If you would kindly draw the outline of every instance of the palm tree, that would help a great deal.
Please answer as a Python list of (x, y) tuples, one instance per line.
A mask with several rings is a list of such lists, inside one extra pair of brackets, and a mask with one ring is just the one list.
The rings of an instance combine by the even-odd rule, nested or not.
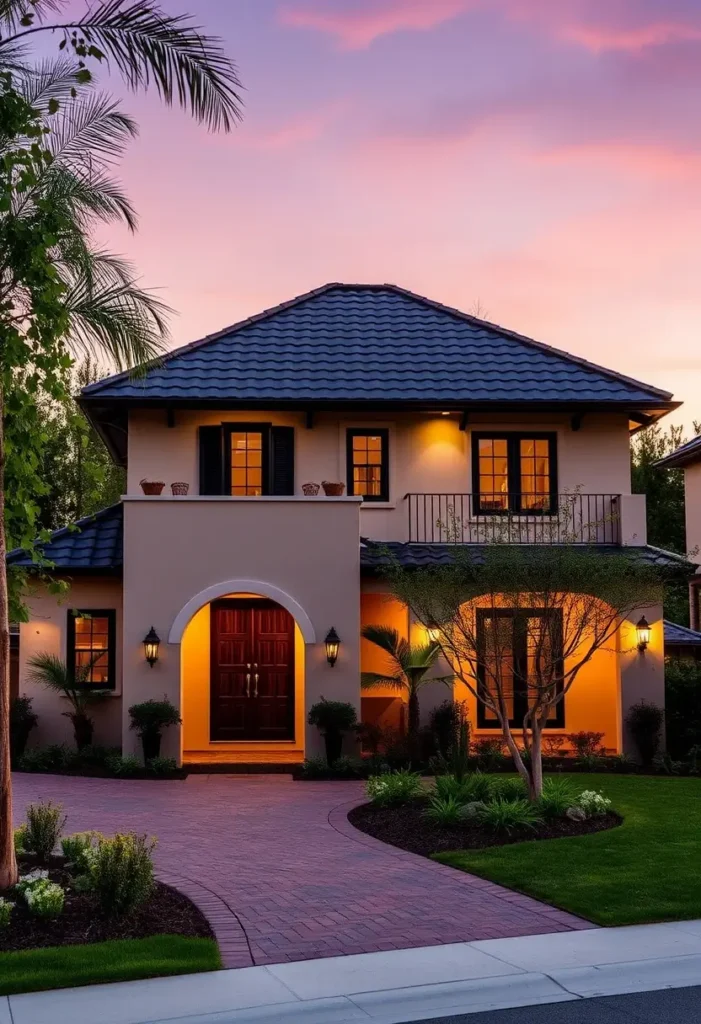
[[(33, 308), (31, 291), (17, 282), (27, 279), (27, 252), (22, 250), (22, 226), (40, 228), (49, 210), (70, 216), (53, 217), (65, 226), (54, 242), (53, 255), (63, 307), (64, 334), (58, 339), (42, 339), (64, 358), (68, 351), (107, 355), (119, 368), (143, 364), (160, 351), (166, 334), (166, 307), (136, 285), (133, 270), (126, 262), (95, 247), (88, 232), (95, 219), (122, 218), (133, 229), (135, 221), (130, 204), (101, 163), (97, 171), (91, 159), (118, 138), (133, 136), (136, 127), (116, 111), (96, 110), (97, 100), (91, 113), (84, 108), (65, 111), (67, 135), (75, 144), (62, 149), (55, 171), (49, 173), (43, 161), (42, 184), (28, 196), (12, 186), (0, 198), (0, 330), (4, 322), (16, 350), (0, 364), (0, 660), (0, 890), (17, 882), (17, 869), (12, 840), (12, 796), (9, 757), (9, 655), (8, 584), (5, 563), (5, 501), (4, 388), (17, 382), (16, 368), (33, 365), (31, 356), (42, 351), (19, 333), (28, 322), (35, 332), (42, 312)], [(9, 81), (33, 91), (30, 104), (40, 117), (54, 117), (67, 97), (76, 100), (78, 88), (92, 80), (85, 61), (112, 63), (132, 89), (154, 87), (168, 106), (176, 102), (211, 130), (229, 131), (241, 115), (240, 83), (235, 65), (217, 38), (203, 34), (188, 16), (170, 16), (151, 0), (96, 0), (81, 19), (59, 17), (70, 0), (0, 0), (0, 72), (5, 72), (3, 87), (12, 91)], [(59, 49), (70, 53), (72, 59), (32, 68), (27, 62), (31, 37), (44, 31), (61, 35)], [(16, 142), (11, 134), (0, 141), (0, 154)], [(14, 275), (12, 257), (24, 262), (23, 274)], [(81, 140), (91, 157), (81, 164)], [(90, 134), (96, 122), (103, 127)]]
[(41, 653), (32, 657), (29, 662), (31, 680), (48, 688), (66, 698), (73, 709), (62, 714), (73, 723), (74, 735), (77, 749), (81, 750), (92, 742), (94, 723), (89, 714), (89, 707), (105, 697), (103, 692), (88, 688), (86, 684), (93, 666), (99, 658), (98, 654), (86, 665), (76, 669), (75, 678), (69, 671), (66, 663), (57, 656), (47, 653)]
[(433, 642), (421, 645), (411, 644), (393, 628), (375, 625), (369, 625), (362, 628), (361, 635), (383, 651), (388, 657), (392, 666), (391, 673), (362, 672), (361, 677), (361, 688), (366, 689), (381, 687), (390, 687), (408, 698), (408, 737), (414, 741), (418, 733), (420, 721), (419, 694), (421, 688), (430, 683), (440, 682), (449, 685), (453, 679), (453, 675), (427, 677), (427, 674), (435, 664), (441, 651), (439, 643)]
[(83, 17), (60, 19), (61, 12), (71, 5), (71, 0), (0, 0), (0, 69), (17, 73), (28, 70), (26, 62), (29, 44), (33, 35), (49, 32), (61, 36), (60, 49), (72, 51), (75, 56), (73, 85), (90, 80), (85, 64), (86, 59), (111, 62), (132, 90), (153, 86), (168, 106), (176, 102), (210, 129), (229, 131), (241, 116), (241, 85), (235, 63), (226, 53), (219, 38), (204, 34), (188, 15), (168, 15), (154, 0), (99, 0), (88, 7)]

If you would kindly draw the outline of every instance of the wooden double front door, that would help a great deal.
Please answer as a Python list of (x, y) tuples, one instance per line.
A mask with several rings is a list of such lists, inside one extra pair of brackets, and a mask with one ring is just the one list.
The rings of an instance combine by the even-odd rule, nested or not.
[(246, 740), (273, 741), (294, 739), (294, 619), (285, 609), (271, 601), (260, 599), (224, 599), (211, 605), (211, 683), (210, 740)]

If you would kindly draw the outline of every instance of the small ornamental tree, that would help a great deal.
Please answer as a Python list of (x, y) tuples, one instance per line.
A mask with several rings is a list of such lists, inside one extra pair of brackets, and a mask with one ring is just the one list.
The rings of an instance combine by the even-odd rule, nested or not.
[(633, 549), (627, 552), (574, 545), (512, 545), (497, 542), (478, 548), (456, 545), (450, 563), (417, 571), (404, 568), (391, 558), (388, 570), (392, 591), (432, 633), (455, 673), (475, 697), (485, 718), (498, 728), (533, 801), (542, 794), (542, 733), (586, 665), (598, 651), (613, 646), (621, 621), (633, 618), (638, 607), (660, 602), (663, 573)]

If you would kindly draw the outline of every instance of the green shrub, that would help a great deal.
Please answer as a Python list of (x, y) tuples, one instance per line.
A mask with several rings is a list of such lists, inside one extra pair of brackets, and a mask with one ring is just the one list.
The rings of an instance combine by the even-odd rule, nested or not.
[(309, 709), (308, 723), (317, 727), (324, 737), (328, 765), (332, 765), (341, 755), (344, 734), (357, 727), (357, 713), (355, 707), (349, 703), (337, 701), (330, 701), (323, 698)]
[(133, 755), (125, 756), (111, 756), (106, 759), (105, 767), (111, 774), (117, 777), (133, 777), (142, 773), (144, 769), (139, 759)]
[(163, 757), (157, 757), (149, 760), (146, 766), (148, 772), (156, 776), (167, 776), (172, 775), (178, 771), (176, 759)]
[(18, 855), (27, 852), (26, 844), (27, 828), (25, 823), (14, 830), (14, 835), (13, 837), (15, 854)]
[(130, 722), (130, 728), (135, 730), (140, 734), (158, 732), (167, 727), (180, 724), (181, 718), (177, 709), (169, 700), (165, 699), (161, 701), (149, 700), (133, 705), (129, 708)]
[(499, 799), (509, 801), (526, 799), (528, 794), (526, 785), (523, 779), (519, 776), (508, 776), (504, 777), (497, 777), (490, 780), (490, 787), (492, 799)]
[(132, 912), (147, 900), (153, 888), (153, 870), (152, 855), (156, 840), (149, 840), (144, 836), (128, 833), (100, 839), (91, 861), (90, 874), (93, 888), (98, 897), (103, 913), (107, 916), (123, 916)]
[(482, 770), (488, 772), (500, 771), (510, 760), (504, 753), (503, 740), (494, 738), (496, 739), (483, 739), (475, 742), (473, 749), (476, 756), (478, 767)]
[(684, 766), (683, 762), (672, 759), (668, 752), (664, 752), (655, 755), (652, 761), (652, 767), (658, 774), (671, 775), (680, 775)]
[(82, 748), (79, 753), (79, 763), (81, 767), (88, 768), (95, 768), (104, 767), (106, 762), (109, 757), (119, 756), (121, 752), (120, 748), (108, 747), (96, 744), (91, 744)]
[(69, 863), (73, 865), (80, 871), (85, 872), (89, 870), (97, 843), (101, 837), (98, 833), (90, 831), (88, 832), (78, 833), (65, 837), (61, 841), (61, 847), (63, 855)]
[(11, 919), (11, 915), (14, 908), (14, 903), (4, 898), (0, 897), (0, 931), (9, 927)]
[(10, 701), (9, 724), (11, 761), (13, 766), (17, 764), (24, 753), (30, 732), (38, 724), (38, 715), (32, 710), (32, 698), (24, 696), (16, 696)]
[(301, 773), (304, 778), (309, 779), (314, 779), (327, 778), (329, 774), (329, 768), (325, 757), (321, 756), (314, 756), (305, 759), (302, 765)]
[(49, 920), (56, 919), (63, 911), (65, 899), (65, 890), (59, 885), (46, 878), (39, 878), (24, 888), (24, 897), (30, 912), (34, 916)]
[(563, 749), (565, 742), (565, 737), (561, 735), (548, 735), (546, 734), (542, 736), (542, 752), (544, 757), (554, 758), (563, 756)]
[(538, 802), (538, 807), (543, 816), (547, 819), (564, 817), (568, 809), (576, 803), (576, 797), (573, 789), (569, 781), (563, 778), (549, 778), (544, 781), (543, 792)]
[(366, 792), (371, 801), (378, 806), (385, 806), (396, 805), (409, 802), (421, 792), (421, 778), (419, 774), (412, 772), (408, 769), (400, 769), (377, 776), (370, 777), (367, 781)]
[(601, 772), (609, 770), (611, 766), (610, 760), (601, 754), (583, 754), (575, 760), (575, 765), (585, 772)]
[(664, 719), (664, 712), (662, 708), (651, 702), (642, 701), (637, 704), (631, 706), (625, 721), (635, 742), (642, 761), (645, 766), (651, 765), (657, 753), (661, 739)]
[(665, 718), (667, 749), (672, 757), (676, 759), (686, 757), (690, 748), (701, 745), (701, 702), (698, 697), (701, 692), (701, 664), (673, 659), (668, 659), (665, 665)]
[(18, 767), (20, 771), (29, 772), (42, 772), (63, 771), (74, 759), (74, 752), (69, 751), (64, 745), (51, 745), (45, 748), (33, 749), (25, 752), (19, 760)]
[(462, 779), (458, 779), (453, 775), (438, 776), (435, 780), (435, 794), (442, 799), (447, 799), (451, 798), (462, 804), (478, 801), (485, 801), (489, 798), (491, 790), (490, 779), (478, 771), (469, 775)]
[(62, 805), (55, 805), (50, 802), (28, 805), (27, 812), (26, 832), (24, 838), (25, 849), (35, 854), (41, 863), (45, 863), (55, 849), (66, 821)]
[(603, 732), (583, 731), (567, 734), (567, 739), (573, 748), (575, 753), (580, 759), (591, 756), (602, 756), (604, 753), (601, 742), (605, 734)]
[(437, 824), (443, 826), (448, 826), (459, 824), (463, 819), (462, 815), (464, 804), (453, 796), (442, 797), (438, 795), (433, 795), (430, 799), (428, 808), (423, 812), (425, 816)]
[(524, 799), (506, 800), (498, 798), (488, 804), (478, 812), (478, 819), (480, 823), (498, 833), (509, 835), (516, 831), (523, 830), (534, 830), (543, 820), (542, 815), (537, 807), (532, 803)]
[(331, 768), (333, 777), (341, 779), (349, 779), (362, 778), (364, 767), (362, 759), (343, 755), (336, 759)]
[(591, 790), (587, 790), (580, 793), (576, 800), (576, 806), (583, 810), (587, 818), (605, 815), (610, 811), (612, 801), (603, 795), (603, 793)]

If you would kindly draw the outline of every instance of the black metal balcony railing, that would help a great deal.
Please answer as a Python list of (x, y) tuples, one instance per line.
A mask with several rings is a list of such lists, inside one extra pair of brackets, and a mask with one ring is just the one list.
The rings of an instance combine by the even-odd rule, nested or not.
[(513, 544), (620, 544), (619, 496), (607, 494), (584, 494), (576, 493), (557, 495), (557, 502), (543, 494), (502, 494), (486, 495), (430, 493), (409, 493), (404, 497), (408, 504), (410, 542), (442, 544), (481, 544), (501, 541)]

